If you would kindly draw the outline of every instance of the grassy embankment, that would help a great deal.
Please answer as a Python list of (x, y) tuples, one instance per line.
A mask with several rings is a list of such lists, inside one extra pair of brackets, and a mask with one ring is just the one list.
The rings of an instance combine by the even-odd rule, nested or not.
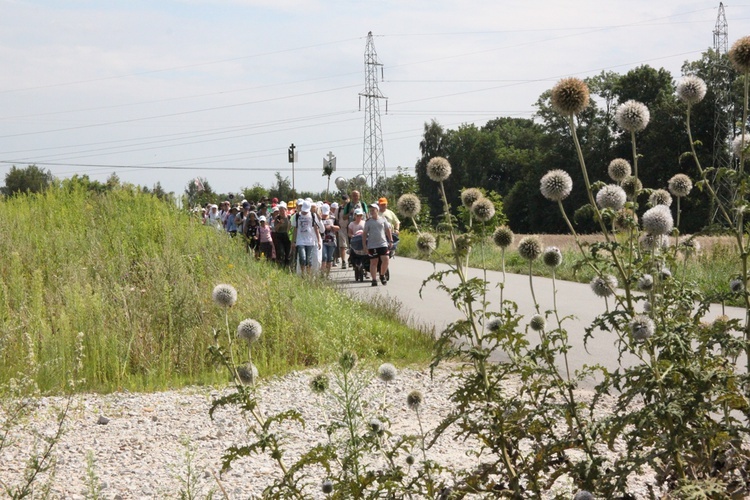
[(83, 391), (156, 390), (192, 384), (226, 383), (226, 374), (213, 366), (206, 353), (215, 329), (226, 331), (223, 311), (212, 302), (211, 293), (215, 284), (228, 283), (238, 289), (239, 301), (228, 313), (231, 332), (242, 319), (253, 318), (263, 324), (263, 335), (253, 351), (253, 360), (264, 377), (333, 361), (346, 349), (354, 349), (361, 359), (402, 364), (428, 361), (432, 345), (427, 335), (401, 325), (394, 307), (358, 304), (325, 284), (306, 281), (266, 263), (249, 258), (239, 241), (199, 224), (180, 211), (149, 196), (120, 191), (102, 195), (52, 190), (43, 195), (0, 200), (0, 384), (31, 368), (42, 391), (61, 391), (72, 369), (76, 339), (83, 332)]

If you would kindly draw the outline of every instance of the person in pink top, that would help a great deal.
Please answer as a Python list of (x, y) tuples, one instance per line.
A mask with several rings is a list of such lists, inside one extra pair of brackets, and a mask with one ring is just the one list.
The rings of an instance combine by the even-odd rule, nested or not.
[(259, 219), (260, 226), (259, 231), (259, 249), (261, 254), (264, 255), (266, 260), (271, 261), (273, 258), (273, 243), (271, 229), (268, 224), (265, 216), (261, 215)]

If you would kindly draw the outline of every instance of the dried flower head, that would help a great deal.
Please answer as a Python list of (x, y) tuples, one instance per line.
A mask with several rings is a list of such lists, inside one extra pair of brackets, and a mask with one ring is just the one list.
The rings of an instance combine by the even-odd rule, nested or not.
[(501, 248), (506, 248), (512, 244), (514, 240), (514, 235), (512, 231), (506, 226), (500, 226), (496, 228), (493, 234), (493, 240), (496, 245)]
[(553, 269), (558, 267), (562, 263), (563, 257), (561, 250), (557, 247), (551, 246), (545, 249), (542, 256), (542, 259), (545, 265)]
[(654, 251), (659, 249), (663, 249), (669, 246), (669, 238), (665, 235), (655, 235), (646, 233), (648, 234), (643, 234), (640, 240), (640, 244), (643, 249), (649, 251)]
[(378, 377), (384, 382), (390, 382), (396, 379), (397, 371), (394, 365), (389, 363), (382, 363), (378, 369)]
[(622, 208), (616, 212), (613, 222), (615, 229), (622, 231), (633, 229), (637, 226), (638, 222), (638, 218), (636, 213), (632, 209), (628, 208)]
[(687, 175), (683, 174), (675, 174), (668, 182), (668, 188), (671, 194), (677, 197), (684, 197), (688, 195), (692, 189), (693, 185), (691, 179)]
[(617, 211), (623, 208), (627, 199), (627, 196), (623, 188), (617, 185), (611, 184), (603, 186), (597, 193), (596, 198), (596, 202), (599, 207), (603, 209), (608, 208)]
[(435, 182), (441, 182), (446, 180), (451, 175), (451, 166), (447, 159), (440, 157), (434, 157), (428, 161), (426, 170), (428, 177)]
[(584, 81), (577, 78), (564, 78), (557, 83), (553, 88), (551, 92), (551, 103), (554, 109), (566, 116), (577, 115), (587, 107), (589, 103), (589, 91), (588, 87)]
[(653, 276), (649, 274), (644, 274), (638, 279), (637, 286), (638, 290), (646, 292), (652, 290), (654, 283)]
[(648, 108), (642, 103), (632, 100), (628, 100), (617, 107), (615, 115), (615, 121), (621, 128), (629, 132), (639, 132), (645, 129), (649, 122), (650, 118), (650, 114)]
[(333, 492), (333, 482), (329, 479), (327, 479), (322, 482), (321, 487), (322, 492), (327, 495)]
[(478, 221), (482, 222), (486, 222), (490, 220), (495, 214), (495, 206), (493, 202), (489, 199), (485, 198), (481, 198), (475, 202), (472, 206), (471, 210), (473, 215)]
[(423, 401), (423, 396), (421, 392), (417, 390), (414, 390), (409, 393), (407, 397), (407, 405), (410, 409), (414, 410), (418, 410), (421, 405)]
[(604, 275), (606, 276), (593, 278), (590, 284), (592, 290), (598, 297), (608, 297), (614, 294), (615, 289), (618, 285), (618, 280), (613, 275)]
[(371, 431), (376, 434), (380, 433), (383, 429), (383, 423), (377, 418), (371, 418), (368, 424)]
[(741, 279), (737, 278), (730, 280), (730, 289), (732, 293), (740, 293), (744, 291), (745, 287), (745, 283)]
[(413, 466), (416, 461), (415, 457), (412, 455), (408, 455), (405, 460), (407, 464), (407, 465), (411, 466), (412, 464)]
[(543, 331), (546, 327), (546, 321), (544, 317), (540, 314), (536, 314), (532, 316), (529, 324), (530, 328), (535, 331)]
[(650, 313), (652, 309), (651, 301), (645, 300), (643, 304), (643, 309), (644, 313)]
[(249, 344), (255, 342), (260, 336), (262, 332), (262, 328), (261, 324), (257, 321), (253, 319), (246, 319), (239, 323), (237, 330), (237, 334), (238, 338), (244, 340)]
[(214, 302), (219, 306), (227, 308), (232, 307), (237, 302), (237, 292), (235, 288), (228, 284), (219, 284), (213, 289), (212, 296)]
[(646, 315), (637, 315), (630, 321), (630, 329), (632, 337), (636, 341), (643, 341), (649, 338), (654, 334), (655, 326), (653, 320)]
[(729, 57), (731, 62), (738, 71), (743, 72), (750, 70), (750, 36), (746, 36), (736, 40), (729, 51)]
[(456, 237), (455, 244), (455, 250), (458, 255), (466, 255), (469, 251), (471, 247), (472, 241), (472, 237), (470, 233), (465, 233)]
[(416, 194), (406, 193), (399, 198), (397, 202), (397, 209), (401, 215), (407, 218), (414, 218), (421, 212), (421, 202), (419, 198)]
[(608, 168), (608, 174), (613, 181), (617, 182), (621, 182), (632, 174), (632, 168), (630, 162), (625, 159), (621, 158), (616, 158), (609, 163)]
[(642, 189), (642, 183), (640, 179), (637, 179), (633, 176), (629, 176), (622, 181), (621, 185), (627, 195), (628, 196), (633, 197), (637, 195)]
[(491, 332), (496, 333), (499, 331), (503, 324), (501, 319), (499, 318), (494, 318), (487, 322), (487, 329)]
[(241, 383), (245, 385), (253, 385), (257, 380), (259, 376), (258, 368), (251, 362), (236, 367), (236, 371)]
[(314, 393), (319, 394), (324, 393), (329, 387), (329, 379), (326, 374), (320, 373), (322, 374), (318, 374), (311, 379), (310, 384), (311, 389)]
[(595, 500), (595, 498), (590, 492), (583, 490), (578, 492), (574, 495), (573, 500)]
[(664, 281), (670, 279), (672, 276), (671, 270), (668, 268), (664, 267), (662, 268), (661, 268), (659, 272), (661, 280)]
[(649, 197), (649, 203), (653, 208), (653, 206), (662, 205), (670, 207), (672, 203), (672, 197), (668, 191), (663, 189), (655, 189)]
[(435, 236), (429, 233), (422, 233), (417, 237), (416, 244), (417, 248), (422, 254), (429, 255), (436, 249), (437, 243)]
[(670, 234), (674, 226), (674, 221), (670, 209), (664, 205), (656, 205), (656, 206), (646, 211), (642, 218), (643, 227), (646, 232), (652, 235), (665, 235)]
[(689, 75), (682, 78), (677, 84), (676, 91), (678, 98), (689, 105), (697, 104), (705, 97), (707, 90), (706, 83), (699, 77), (693, 75)]
[(559, 169), (548, 171), (541, 179), (540, 182), (540, 190), (543, 196), (548, 199), (556, 202), (561, 201), (568, 197), (572, 190), (572, 179), (568, 173)]
[(737, 136), (733, 139), (731, 147), (733, 153), (736, 157), (740, 157), (743, 153), (747, 154), (750, 147), (750, 134), (742, 134)]
[(528, 261), (536, 260), (542, 254), (542, 244), (539, 238), (534, 235), (530, 235), (521, 239), (518, 245), (518, 254), (524, 259)]
[(484, 196), (480, 190), (476, 188), (467, 188), (461, 192), (461, 196), (462, 204), (467, 208), (471, 208), (474, 203), (478, 200), (484, 197)]
[(358, 359), (356, 354), (352, 351), (348, 351), (343, 353), (340, 357), (338, 362), (340, 367), (343, 371), (348, 372), (352, 370), (356, 364)]

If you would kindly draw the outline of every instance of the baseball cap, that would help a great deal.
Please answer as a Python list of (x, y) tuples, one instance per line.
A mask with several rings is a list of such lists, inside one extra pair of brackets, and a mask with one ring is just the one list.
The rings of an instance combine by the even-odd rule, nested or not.
[(327, 215), (330, 213), (330, 209), (329, 205), (324, 204), (323, 206), (322, 204), (321, 211), (322, 215)]
[(266, 217), (264, 216), (260, 216), (258, 220), (260, 221), (258, 222), (266, 222)]
[(280, 208), (287, 208), (287, 205), (285, 201), (280, 201), (277, 206)]
[(364, 213), (362, 209), (360, 208), (356, 208), (354, 212), (354, 215), (364, 215)]
[(370, 204), (370, 207), (375, 209), (379, 210), (379, 206), (378, 204), (373, 202), (373, 203)]
[(309, 212), (311, 208), (311, 203), (306, 201), (303, 201), (301, 205), (301, 212)]
[(330, 206), (331, 209), (335, 209), (339, 208), (339, 206), (337, 202), (333, 202)]
[(378, 204), (388, 204), (388, 202), (387, 198), (383, 197), (382, 197), (378, 199)]

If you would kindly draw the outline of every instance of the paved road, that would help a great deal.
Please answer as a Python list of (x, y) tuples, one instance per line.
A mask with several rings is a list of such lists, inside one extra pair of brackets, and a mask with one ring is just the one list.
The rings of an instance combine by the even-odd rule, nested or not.
[[(374, 293), (393, 298), (400, 302), (409, 322), (415, 325), (422, 325), (440, 332), (445, 326), (462, 317), (446, 293), (437, 289), (433, 281), (422, 288), (422, 298), (418, 295), (423, 282), (434, 270), (432, 263), (400, 257), (391, 260), (391, 280), (387, 286), (372, 287), (369, 281), (357, 283), (351, 270), (337, 270), (331, 275), (342, 288), (359, 293), (364, 301)], [(618, 364), (615, 342), (616, 338), (613, 333), (602, 331), (596, 333), (594, 339), (590, 340), (586, 349), (583, 344), (584, 328), (592, 323), (595, 317), (605, 310), (604, 299), (595, 296), (587, 284), (557, 280), (557, 305), (561, 316), (573, 315), (574, 319), (566, 321), (564, 325), (568, 331), (572, 349), (568, 355), (572, 370), (583, 366), (598, 363), (610, 370), (617, 368)], [(529, 319), (535, 312), (529, 285), (529, 279), (527, 275), (506, 274), (505, 298), (518, 304), (520, 313)], [(548, 278), (533, 277), (534, 290), (542, 312), (553, 308), (553, 295), (552, 280)], [(503, 275), (499, 272), (488, 271), (487, 275), (494, 310), (498, 310), (500, 300), (499, 289), (495, 285), (501, 281)], [(742, 318), (744, 311), (739, 308), (726, 308), (725, 313), (731, 317)], [(710, 319), (720, 314), (721, 309), (717, 305), (706, 317)], [(471, 269), (469, 275), (481, 277), (481, 270)], [(448, 284), (455, 284), (459, 281), (452, 276)], [(438, 265), (437, 270), (445, 270), (448, 266)], [(501, 361), (504, 356), (500, 355), (496, 360)]]

